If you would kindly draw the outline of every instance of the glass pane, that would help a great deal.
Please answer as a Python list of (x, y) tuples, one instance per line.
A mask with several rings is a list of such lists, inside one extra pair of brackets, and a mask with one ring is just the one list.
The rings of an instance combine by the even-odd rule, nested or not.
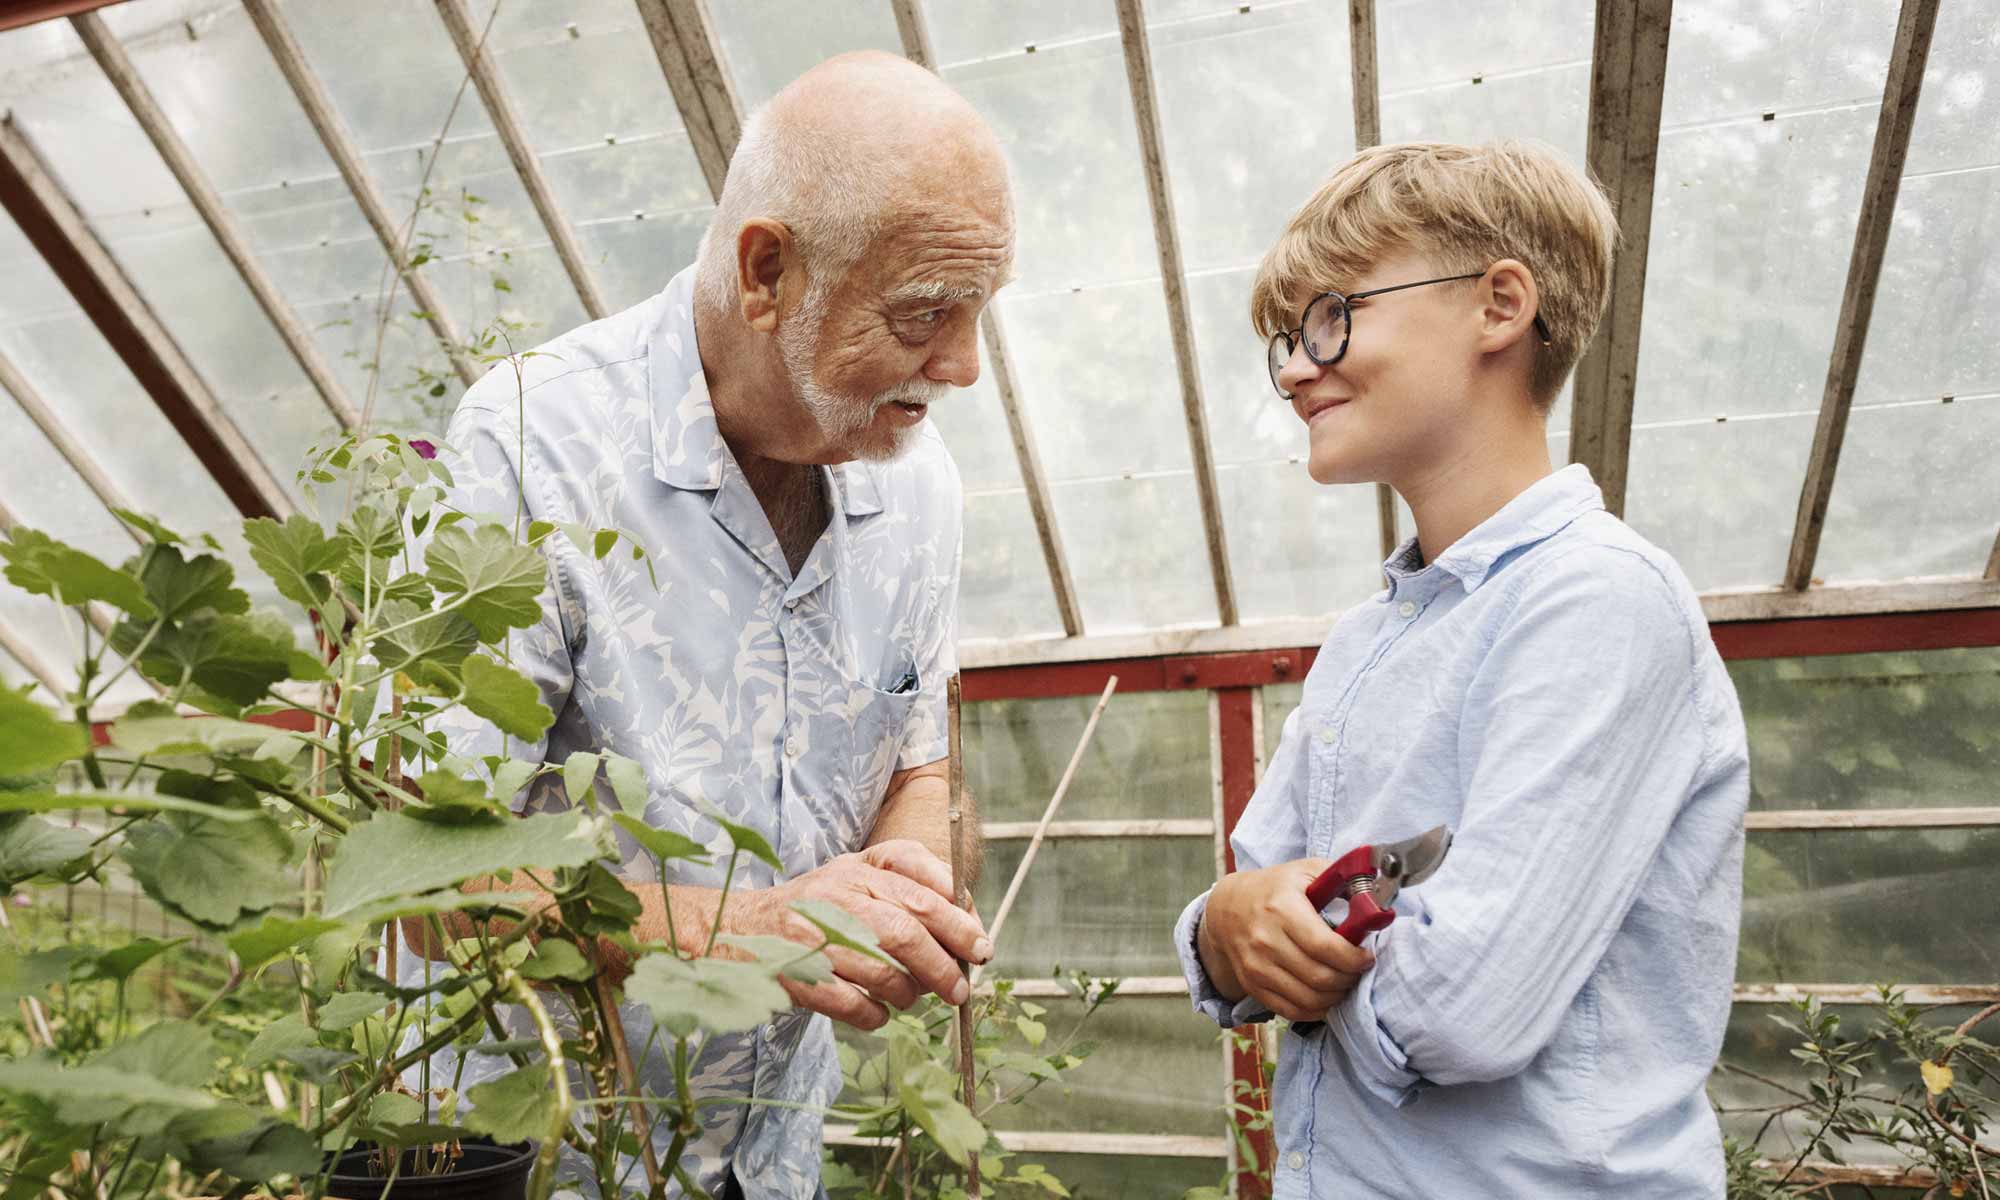
[[(1697, 590), (1772, 584), (1782, 576), (1817, 412), (1816, 408), (1780, 416), (1636, 425), (1632, 434), (1626, 519), (1634, 529), (1674, 556)], [(1563, 440), (1561, 455), (1567, 457), (1567, 440)]]
[(1057, 482), (1139, 472), (1187, 471), (1190, 460), (1163, 294), (1155, 281), (1034, 295), (1004, 293), (1001, 300), (1017, 388), (1050, 479)]
[[(1045, 840), (1003, 928), (993, 968), (999, 975), (1043, 978), (1058, 967), (1119, 976), (1179, 976), (1180, 968), (1171, 933), (1184, 905), (1213, 884), (1216, 874), (1214, 845), (1208, 837), (1093, 838)], [(1026, 841), (991, 842), (976, 897), (981, 913), (994, 914), (1026, 846)]]
[[(1933, 401), (1855, 409), (1850, 417), (1814, 575), (1827, 579), (1885, 579), (1945, 575), (1972, 576), (1982, 573), (2000, 528), (2000, 398), (2000, 389), (1942, 404)], [(1969, 355), (1955, 352), (1934, 361), (1954, 372), (1945, 379), (1972, 379), (1971, 370), (1986, 371), (1988, 380), (2000, 378), (1984, 365), (1956, 371)], [(1987, 298), (1967, 303), (2000, 303), (2000, 289)]]
[[(360, 148), (393, 216), (402, 221), (420, 210), (412, 249), (435, 256), (436, 283), (462, 335), (471, 340), (498, 315), (516, 323), (515, 344), (530, 345), (581, 323), (585, 315), (535, 213), (433, 6), (369, 0), (335, 6), (280, 0), (285, 15)], [(497, 56), (511, 35), (517, 43), (535, 34), (534, 16), (524, 15), (525, 26), (500, 27), (489, 38)], [(560, 120), (559, 114), (529, 116), (522, 86), (504, 74), (525, 123)], [(591, 138), (621, 132), (614, 128), (593, 131)], [(508, 291), (495, 290), (494, 275), (506, 281)], [(431, 149), (445, 131), (433, 165)], [(354, 29), (367, 29), (369, 37), (354, 38)], [(573, 98), (563, 111), (576, 111)]]
[(1991, 885), (2000, 866), (2000, 828), (1752, 833), (1746, 851), (1738, 979), (1757, 982), (1959, 983), (1993, 978), (2000, 970), (2000, 892)]
[[(1071, 1132), (1218, 1135), (1223, 1127), (1219, 1032), (1211, 1020), (1194, 1012), (1181, 997), (1115, 997), (1078, 1029), (1078, 1040), (1096, 1043), (1096, 1049), (1078, 1066), (1064, 1073), (1062, 1087), (1044, 1083), (1017, 1106), (1003, 1106), (991, 1118), (997, 1128)], [(1073, 1026), (1076, 1003), (1066, 1000), (1040, 1001), (1051, 1010), (1046, 1019), (1052, 1039)]]
[[(1220, 1135), (1223, 1131), (1220, 1033), (1212, 1021), (1193, 1012), (1185, 998), (1117, 996), (1082, 1021), (1082, 1005), (1069, 997), (1036, 999), (1047, 1012), (1041, 1019), (1048, 1031), (1041, 1053), (1054, 1053), (1064, 1046), (1095, 1044), (1082, 1064), (1063, 1073), (1061, 1084), (1045, 1082), (1014, 1104), (1003, 1104), (989, 1116), (995, 1129), (1049, 1132)], [(881, 1052), (880, 1039), (837, 1025), (839, 1038), (866, 1056)], [(1196, 1183), (1215, 1181), (1207, 1160), (1194, 1160), (1185, 1173)], [(1012, 1162), (1043, 1162), (1060, 1174), (1055, 1158), (1025, 1151)], [(1076, 1190), (1090, 1175), (1081, 1172), (1076, 1178), (1061, 1175), (1076, 1195), (1100, 1196), (1107, 1193)], [(855, 1148), (849, 1161), (868, 1161), (874, 1154)], [(849, 1092), (851, 1099), (865, 1102), (865, 1094)], [(1026, 1050), (1018, 1040), (1009, 1048)]]
[(1192, 473), (1179, 472), (1169, 475), (1060, 484), (1053, 488), (1055, 507), (1066, 538), (1084, 622), (1090, 632), (1099, 633), (1216, 622), (1214, 586)]
[[(853, 50), (875, 49), (901, 55), (901, 44), (890, 6), (877, 0), (762, 0), (755, 4), (710, 4), (709, 9), (737, 94), (746, 113), (761, 105), (797, 76), (825, 58)], [(933, 27), (943, 19), (938, 4), (928, 6)]]
[[(1058, 814), (1058, 820), (1204, 818), (1211, 816), (1208, 693), (1195, 691), (1115, 693), (1103, 713)], [(982, 820), (990, 822), (1039, 821), (1097, 701), (1096, 695), (982, 702), (963, 707), (963, 735), (968, 789), (978, 798)]]
[[(489, 42), (560, 206), (582, 239), (610, 303), (621, 308), (654, 293), (694, 257), (694, 248), (712, 208), (709, 192), (656, 55), (635, 6), (622, 0), (564, 0), (501, 6)], [(492, 5), (472, 5), (475, 24), (482, 24)]]
[(1630, 466), (1629, 516), (1639, 530), (1676, 555), (1698, 588), (1772, 584), (1781, 574), (1834, 334), (1897, 12), (1889, 0), (1839, 6), (1745, 8), (1720, 21), (1694, 10), (1678, 14), (1672, 29), (1653, 213)]
[(1533, 138), (1550, 143), (1580, 165), (1584, 159), (1589, 71), (1594, 26), (1593, 7), (1585, 0), (1542, 0), (1498, 6), (1466, 6), (1445, 0), (1415, 0), (1379, 6), (1377, 19), (1383, 141), (1433, 140), (1478, 143), (1504, 137)]
[(1750, 730), (1753, 808), (1873, 808), (1992, 805), (1997, 802), (1992, 781), (2000, 775), (2000, 648), (1969, 649), (1733, 662), (1729, 664)]
[(1046, 562), (1025, 493), (1019, 487), (990, 492), (966, 494), (961, 569), (959, 639), (1061, 636), (1063, 631)]

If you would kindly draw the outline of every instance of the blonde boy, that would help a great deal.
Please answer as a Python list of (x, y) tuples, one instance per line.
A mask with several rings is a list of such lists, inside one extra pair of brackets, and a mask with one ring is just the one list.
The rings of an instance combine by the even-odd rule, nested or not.
[[(1408, 503), (1418, 530), (1384, 565), (1387, 589), (1335, 623), (1233, 842), (1240, 870), (1188, 905), (1176, 937), (1197, 1007), (1227, 1026), (1279, 1014), (1304, 1027), (1282, 1035), (1276, 1090), (1276, 1197), (1722, 1197), (1719, 1129), (1703, 1094), (1728, 1018), (1738, 922), (1747, 758), (1741, 715), (1693, 591), (1674, 562), (1607, 512), (1585, 467), (1551, 468), (1546, 415), (1603, 312), (1616, 226), (1593, 184), (1547, 148), (1511, 143), (1483, 147), (1415, 143), (1370, 149), (1343, 165), (1294, 217), (1262, 264), (1252, 292), (1252, 322), (1271, 343), (1272, 382), (1307, 427), (1310, 476), (1322, 484), (1388, 483)], [(1457, 837), (1438, 874), (1397, 898), (1398, 921), (1354, 947), (1304, 897), (1305, 884), (1347, 848), (1409, 837), (1443, 822)]]

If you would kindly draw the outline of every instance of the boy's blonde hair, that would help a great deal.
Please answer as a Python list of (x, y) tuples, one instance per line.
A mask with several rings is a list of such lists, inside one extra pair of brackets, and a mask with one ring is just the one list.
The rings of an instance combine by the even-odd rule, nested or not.
[(1293, 326), (1302, 298), (1325, 291), (1349, 289), (1373, 265), (1391, 254), (1410, 251), (1432, 259), (1441, 276), (1482, 271), (1501, 259), (1517, 259), (1533, 273), (1550, 342), (1537, 348), (1529, 378), (1533, 398), (1544, 408), (1551, 404), (1595, 331), (1605, 308), (1617, 229), (1612, 209), (1598, 186), (1546, 145), (1506, 140), (1485, 146), (1417, 142), (1371, 147), (1343, 164), (1295, 215), (1261, 264), (1251, 292), (1251, 320), (1262, 337)]

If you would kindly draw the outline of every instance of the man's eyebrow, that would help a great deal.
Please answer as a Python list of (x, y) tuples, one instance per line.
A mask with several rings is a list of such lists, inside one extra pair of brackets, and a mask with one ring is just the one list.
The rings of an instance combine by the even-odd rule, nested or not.
[(986, 294), (986, 289), (978, 285), (950, 283), (941, 281), (920, 281), (902, 285), (889, 293), (887, 300), (892, 305), (916, 302), (949, 303), (980, 298)]

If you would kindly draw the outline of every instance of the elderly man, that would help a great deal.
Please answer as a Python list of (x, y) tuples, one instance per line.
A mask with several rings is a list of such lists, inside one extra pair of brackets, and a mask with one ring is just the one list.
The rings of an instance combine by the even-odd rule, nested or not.
[[(534, 677), (557, 719), (542, 742), (508, 754), (559, 763), (574, 751), (608, 749), (638, 760), (648, 773), (648, 823), (711, 842), (717, 831), (697, 810), (705, 803), (766, 836), (786, 865), (781, 875), (744, 860), (720, 916), (723, 930), (819, 940), (788, 905), (804, 897), (831, 900), (871, 925), (901, 970), (836, 950), (833, 982), (788, 986), (799, 1007), (748, 1035), (708, 1042), (696, 1070), (701, 1092), (777, 1103), (715, 1106), (683, 1162), (706, 1191), (762, 1199), (819, 1193), (821, 1117), (841, 1085), (827, 1016), (869, 1029), (929, 991), (957, 1003), (968, 991), (953, 954), (983, 963), (993, 951), (978, 921), (949, 902), (945, 684), (953, 669), (962, 500), (956, 468), (926, 416), (930, 404), (977, 378), (976, 318), (1010, 270), (1014, 226), (1005, 169), (995, 138), (968, 104), (931, 74), (886, 54), (831, 59), (795, 81), (747, 122), (698, 261), (643, 304), (561, 336), (514, 370), (497, 369), (467, 393), (450, 426), (457, 507), (624, 530), (647, 548), (659, 583), (621, 554), (599, 561), (551, 538), (552, 585), (514, 663)], [(715, 921), (721, 871), (675, 864), (672, 925), (691, 939)], [(468, 757), (502, 750), (499, 732), (480, 725), (455, 732), (454, 749)], [(649, 877), (639, 934), (664, 941), (669, 918)], [(658, 1055), (640, 1067), (648, 1091), (671, 1092), (671, 1071)], [(522, 802), (545, 808), (568, 802), (552, 778)], [(632, 1008), (625, 1016), (634, 1046), (647, 1043), (647, 1014)], [(498, 1060), (471, 1057), (466, 1085)]]

